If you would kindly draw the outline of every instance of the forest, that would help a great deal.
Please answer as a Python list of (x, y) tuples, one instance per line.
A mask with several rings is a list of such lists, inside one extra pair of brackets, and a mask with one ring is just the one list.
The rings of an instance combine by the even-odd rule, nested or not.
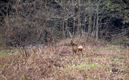
[(0, 80), (129, 80), (129, 0), (0, 0)]

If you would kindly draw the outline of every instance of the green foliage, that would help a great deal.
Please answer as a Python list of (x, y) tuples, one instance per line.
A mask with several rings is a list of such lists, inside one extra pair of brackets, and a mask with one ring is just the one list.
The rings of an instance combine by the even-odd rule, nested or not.
[(8, 50), (1, 50), (0, 53), (0, 57), (4, 57), (9, 56), (10, 51)]
[(99, 68), (100, 66), (101, 68), (101, 65), (92, 63), (91, 64), (87, 64), (83, 63), (82, 64), (69, 66), (69, 69), (82, 70), (95, 69)]

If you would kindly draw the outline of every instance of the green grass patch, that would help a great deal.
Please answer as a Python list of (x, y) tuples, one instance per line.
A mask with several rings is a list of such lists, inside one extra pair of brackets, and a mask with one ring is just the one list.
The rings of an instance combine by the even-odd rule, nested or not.
[(111, 58), (112, 62), (117, 64), (122, 63), (126, 60), (125, 59), (123, 56), (115, 56)]
[(96, 51), (114, 51), (123, 50), (123, 49), (113, 46), (109, 46), (105, 47), (102, 47), (94, 49)]
[(92, 64), (80, 63), (82, 64), (74, 65), (69, 66), (71, 65), (69, 65), (66, 69), (66, 71), (69, 70), (67, 71), (72, 70), (91, 70), (89, 69), (94, 70), (101, 67), (103, 66), (99, 64), (90, 63)]
[(83, 70), (88, 69), (95, 69), (99, 66), (96, 64), (82, 64), (75, 66), (75, 65), (71, 67), (82, 70), (85, 69)]
[(9, 56), (10, 50), (1, 50), (0, 53), (0, 57), (4, 57)]

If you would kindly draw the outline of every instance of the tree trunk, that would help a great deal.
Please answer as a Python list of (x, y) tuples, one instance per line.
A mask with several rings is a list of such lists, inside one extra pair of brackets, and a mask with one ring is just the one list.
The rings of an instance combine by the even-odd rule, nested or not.
[(99, 14), (98, 16), (99, 8), (99, 2), (97, 5), (97, 10), (96, 15), (97, 13), (96, 18), (97, 16), (96, 25), (96, 40), (98, 40), (99, 36)]

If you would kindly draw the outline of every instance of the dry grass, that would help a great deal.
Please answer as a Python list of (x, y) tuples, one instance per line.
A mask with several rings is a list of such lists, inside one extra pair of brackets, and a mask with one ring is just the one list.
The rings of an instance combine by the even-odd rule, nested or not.
[(89, 41), (86, 45), (85, 40), (80, 42), (80, 44), (83, 44), (85, 49), (82, 56), (81, 53), (75, 54), (73, 55), (71, 48), (71, 47), (67, 45), (69, 44), (70, 40), (69, 39), (66, 41), (62, 41), (57, 44), (53, 46), (42, 46), (32, 47), (28, 47), (24, 49), (22, 49), (14, 50), (18, 52), (15, 52), (16, 55), (12, 55), (8, 56), (0, 57), (0, 80), (129, 80), (129, 76), (128, 78), (129, 72), (129, 51), (125, 49), (120, 49), (120, 47), (110, 45), (106, 45), (100, 44), (100, 42), (93, 44), (94, 43), (90, 44)]

